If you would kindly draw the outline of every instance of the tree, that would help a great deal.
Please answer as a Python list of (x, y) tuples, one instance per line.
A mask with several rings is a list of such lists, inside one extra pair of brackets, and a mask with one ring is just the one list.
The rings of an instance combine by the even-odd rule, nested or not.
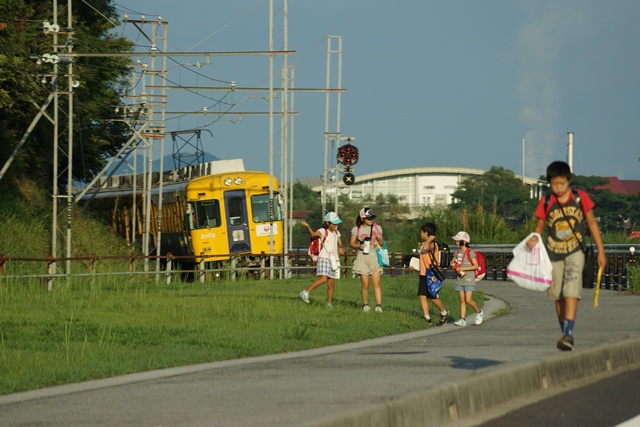
[(513, 172), (501, 167), (494, 166), (480, 177), (469, 177), (463, 180), (460, 186), (452, 195), (456, 201), (451, 207), (458, 210), (464, 208), (475, 210), (479, 208), (486, 212), (509, 220), (515, 224), (521, 224), (530, 217), (535, 209), (535, 205), (530, 198), (529, 190)]
[[(306, 212), (305, 220), (309, 223), (311, 227), (315, 229), (320, 227), (323, 222), (321, 201), (319, 195), (308, 186), (295, 182), (293, 189), (293, 210)], [(309, 240), (309, 235), (307, 229), (298, 225), (293, 227), (292, 238), (292, 247), (303, 247), (308, 246)]]
[[(35, 58), (52, 51), (53, 36), (43, 32), (43, 21), (52, 22), (51, 4), (37, 0), (4, 0), (0, 5), (0, 15), (3, 19), (0, 29), (0, 134), (4, 137), (0, 151), (0, 164), (4, 165), (52, 89), (53, 66), (49, 63), (38, 65)], [(88, 180), (103, 167), (105, 159), (113, 155), (128, 138), (130, 132), (124, 123), (111, 121), (113, 106), (120, 104), (119, 84), (129, 70), (129, 58), (81, 58), (74, 61), (74, 77), (81, 85), (74, 89), (74, 147), (73, 170), (75, 180)], [(84, 2), (75, 2), (73, 13), (73, 49), (74, 53), (91, 52), (125, 52), (131, 49), (131, 43), (110, 33), (117, 16), (111, 0), (93, 0), (90, 5)], [(53, 176), (53, 128), (50, 122), (43, 118), (39, 122), (18, 154), (2, 183), (5, 189), (12, 179), (31, 178), (44, 188), (50, 188)], [(60, 170), (64, 170), (69, 160), (64, 155), (67, 151), (67, 129), (68, 96), (61, 94), (59, 98), (61, 111), (59, 136)], [(67, 91), (67, 65), (59, 65), (58, 91)], [(67, 10), (63, 5), (58, 11), (60, 15), (59, 24), (65, 30)], [(59, 34), (58, 43), (63, 44), (69, 41), (66, 35)], [(60, 174), (60, 185), (65, 186), (66, 174)], [(53, 104), (47, 111), (51, 117)]]
[(295, 182), (293, 188), (293, 209), (303, 211), (321, 211), (321, 202), (318, 192), (313, 191), (311, 187), (304, 185), (298, 182)]

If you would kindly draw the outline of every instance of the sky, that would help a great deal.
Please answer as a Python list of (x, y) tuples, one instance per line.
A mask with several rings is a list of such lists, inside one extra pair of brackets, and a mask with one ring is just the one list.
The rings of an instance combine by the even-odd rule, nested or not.
[[(288, 49), (296, 52), (287, 59), (294, 74), (293, 87), (323, 89), (327, 86), (327, 58), (331, 59), (330, 87), (338, 88), (338, 53), (327, 54), (327, 36), (342, 37), (341, 76), (343, 92), (339, 105), (336, 93), (327, 97), (324, 92), (296, 92), (293, 101), (296, 114), (288, 137), (293, 141), (293, 177), (323, 175), (326, 129), (352, 139), (360, 154), (353, 175), (416, 167), (456, 167), (488, 169), (495, 165), (534, 178), (545, 174), (546, 166), (553, 160), (567, 160), (567, 132), (574, 133), (573, 172), (580, 175), (640, 179), (640, 2), (634, 0), (538, 0), (401, 0), (394, 2), (378, 0), (288, 0)], [(162, 17), (168, 23), (167, 52), (231, 52), (264, 51), (269, 49), (269, 2), (262, 0), (119, 0), (113, 4), (130, 19)], [(167, 132), (202, 128), (203, 150), (222, 159), (243, 158), (246, 169), (282, 172), (281, 121), (275, 118), (272, 140), (268, 115), (238, 116), (196, 115), (168, 116)], [(171, 57), (168, 84), (226, 87), (269, 87), (269, 61), (267, 56), (214, 56), (208, 63), (205, 57)], [(259, 111), (269, 112), (268, 92), (170, 90), (167, 99), (167, 111)], [(274, 0), (274, 50), (284, 49), (283, 0)], [(143, 52), (149, 44), (135, 27), (128, 23), (113, 30), (139, 43)], [(280, 87), (283, 56), (274, 58), (274, 86)], [(172, 151), (171, 138), (167, 138), (165, 149)], [(280, 111), (280, 98), (274, 101), (275, 110)], [(338, 50), (337, 38), (333, 38), (332, 50)]]

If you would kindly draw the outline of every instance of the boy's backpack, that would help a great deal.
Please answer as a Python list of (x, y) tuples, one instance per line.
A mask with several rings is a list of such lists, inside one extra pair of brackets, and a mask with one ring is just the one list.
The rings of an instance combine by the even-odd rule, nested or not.
[(435, 243), (438, 245), (440, 253), (440, 266), (444, 268), (448, 267), (451, 261), (451, 255), (449, 247), (446, 243)]
[(317, 262), (318, 256), (324, 245), (324, 243), (328, 237), (328, 230), (325, 230), (324, 237), (321, 241), (320, 236), (315, 236), (311, 237), (308, 251), (308, 255), (312, 258), (313, 262)]
[[(475, 281), (477, 282), (484, 279), (486, 275), (486, 262), (484, 254), (481, 252), (474, 250), (476, 258), (478, 265), (478, 270), (474, 271), (475, 275)], [(470, 262), (472, 262), (471, 260), (469, 251), (465, 251), (466, 254)]]

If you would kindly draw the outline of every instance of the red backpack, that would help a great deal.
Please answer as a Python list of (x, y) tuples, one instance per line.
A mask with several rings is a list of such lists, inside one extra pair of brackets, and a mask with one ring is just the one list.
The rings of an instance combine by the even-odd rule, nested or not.
[(325, 229), (324, 237), (321, 241), (319, 236), (315, 236), (311, 237), (308, 251), (308, 255), (312, 258), (313, 262), (317, 262), (318, 256), (324, 245), (324, 243), (328, 237), (328, 230)]
[[(477, 282), (484, 279), (486, 275), (486, 262), (484, 254), (478, 251), (474, 251), (476, 256), (476, 259), (478, 264), (478, 268), (475, 272), (475, 281)], [(470, 256), (469, 250), (465, 252), (468, 258), (470, 263), (472, 263)]]

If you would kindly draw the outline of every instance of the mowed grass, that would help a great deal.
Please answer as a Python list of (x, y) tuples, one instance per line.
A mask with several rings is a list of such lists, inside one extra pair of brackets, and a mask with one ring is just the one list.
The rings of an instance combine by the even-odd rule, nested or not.
[[(327, 309), (325, 284), (311, 293), (311, 305), (300, 301), (299, 292), (311, 283), (311, 277), (282, 280), (222, 281), (210, 283), (177, 282), (167, 285), (141, 279), (133, 283), (125, 276), (108, 276), (95, 279), (57, 280), (51, 292), (35, 280), (22, 279), (0, 281), (0, 395), (63, 384), (150, 370), (208, 362), (288, 352), (363, 340), (422, 329), (430, 326), (424, 322), (417, 296), (417, 277), (416, 273), (398, 278), (383, 276), (383, 314), (365, 313), (361, 310), (360, 283), (358, 277), (337, 280), (333, 309)], [(440, 295), (454, 320), (459, 312), (458, 296), (449, 280)], [(483, 294), (476, 293), (476, 301), (482, 305)], [(432, 318), (439, 318), (436, 310), (432, 305)]]

